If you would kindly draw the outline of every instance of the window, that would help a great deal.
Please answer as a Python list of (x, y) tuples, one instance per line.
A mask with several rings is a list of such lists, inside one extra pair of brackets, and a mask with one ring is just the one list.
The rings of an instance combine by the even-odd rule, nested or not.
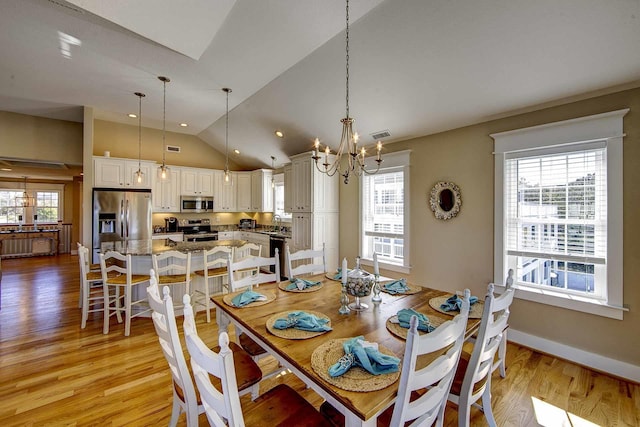
[(16, 198), (21, 198), (24, 190), (0, 190), (0, 223), (15, 224), (19, 223), (24, 217), (25, 208), (16, 204)]
[(386, 155), (380, 171), (373, 175), (363, 175), (360, 180), (361, 186), (361, 224), (360, 237), (361, 245), (360, 252), (363, 259), (372, 260), (374, 251), (378, 253), (379, 263), (388, 269), (408, 273), (410, 265), (409, 255), (408, 216), (409, 209), (408, 205), (409, 183), (409, 168), (410, 152), (404, 151)]
[(517, 296), (535, 301), (622, 319), (622, 118), (628, 110), (609, 113), (492, 135), (496, 142), (495, 272), (495, 283), (503, 283), (508, 269), (513, 269)]
[(45, 223), (49, 222), (57, 222), (60, 217), (59, 212), (59, 203), (60, 195), (58, 191), (36, 191), (35, 196), (36, 201), (35, 212), (37, 216), (37, 222), (41, 222)]
[(54, 184), (30, 184), (28, 191), (34, 198), (35, 206), (22, 206), (23, 188), (9, 188), (15, 187), (15, 183), (4, 182), (0, 182), (0, 223), (5, 224), (13, 224), (37, 222), (38, 223), (54, 223), (62, 218), (62, 198), (64, 185)]
[(277, 174), (273, 176), (274, 182), (274, 192), (273, 196), (274, 200), (274, 215), (278, 215), (282, 218), (291, 218), (291, 213), (284, 210), (284, 194), (285, 190), (284, 185), (284, 174)]

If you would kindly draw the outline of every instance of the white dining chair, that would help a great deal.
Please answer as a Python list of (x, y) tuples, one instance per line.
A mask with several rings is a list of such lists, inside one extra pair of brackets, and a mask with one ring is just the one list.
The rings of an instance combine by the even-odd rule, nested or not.
[(318, 250), (307, 249), (291, 253), (289, 245), (286, 245), (286, 255), (287, 277), (290, 279), (306, 274), (313, 274), (326, 273), (325, 245), (323, 242), (322, 249)]
[[(230, 350), (230, 341), (226, 332), (219, 333), (219, 351), (210, 350), (198, 336), (195, 326), (195, 320), (189, 296), (184, 296), (184, 331), (186, 343), (196, 384), (210, 425), (215, 426), (330, 426), (329, 422), (308, 402), (294, 390), (285, 384), (278, 385), (263, 394), (252, 403), (250, 411), (243, 411), (237, 389), (236, 371), (234, 367), (235, 353)], [(222, 388), (216, 388), (211, 381), (212, 376), (220, 382)]]
[[(400, 426), (430, 426), (435, 423), (440, 426), (443, 422), (446, 403), (461, 352), (468, 318), (470, 292), (467, 288), (464, 293), (462, 308), (457, 316), (437, 327), (433, 332), (420, 335), (417, 329), (418, 321), (417, 316), (412, 316), (407, 336), (397, 396), (393, 405), (386, 409), (377, 419), (377, 427)], [(326, 401), (321, 406), (321, 413), (331, 420), (334, 426), (344, 426), (344, 416)], [(420, 356), (447, 348), (447, 351), (426, 366), (418, 367), (417, 361)]]
[(196, 288), (192, 293), (192, 301), (193, 305), (200, 305), (204, 307), (206, 312), (207, 324), (211, 319), (210, 313), (211, 309), (211, 301), (210, 299), (212, 282), (216, 279), (220, 279), (220, 291), (228, 282), (228, 276), (227, 261), (229, 257), (233, 258), (234, 254), (234, 247), (218, 246), (207, 250), (203, 250), (203, 269), (193, 272), (198, 276), (202, 277), (204, 284), (202, 290)]
[[(184, 294), (190, 294), (191, 290), (191, 282), (194, 275), (191, 271), (191, 252), (184, 253), (173, 250), (152, 255), (152, 264), (160, 286), (169, 286), (174, 294), (174, 299), (180, 303)], [(175, 295), (174, 288), (182, 287), (183, 291), (180, 295)]]
[[(471, 354), (463, 352), (457, 369), (448, 399), (458, 405), (458, 427), (468, 427), (470, 422), (470, 414), (471, 406), (477, 406), (484, 414), (488, 424), (492, 427), (496, 425), (491, 406), (491, 376), (494, 364), (494, 358), (502, 339), (502, 334), (506, 327), (509, 314), (509, 307), (513, 301), (514, 289), (509, 289), (496, 299), (494, 295), (494, 284), (489, 284), (487, 294), (484, 301), (484, 309), (476, 340)], [(481, 405), (475, 404), (481, 399)]]

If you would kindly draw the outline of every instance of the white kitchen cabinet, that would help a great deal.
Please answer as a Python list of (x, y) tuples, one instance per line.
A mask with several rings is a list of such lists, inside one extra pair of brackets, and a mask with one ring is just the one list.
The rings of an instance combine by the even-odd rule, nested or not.
[(138, 183), (135, 175), (138, 169), (138, 161), (129, 159), (116, 158), (94, 157), (94, 181), (93, 186), (103, 188), (127, 188), (148, 189), (152, 189), (152, 175), (155, 171), (155, 162), (143, 161), (140, 162), (140, 169), (143, 174), (141, 183)]
[(240, 233), (242, 232), (236, 231), (219, 231), (218, 234), (218, 240), (241, 240)]
[(232, 177), (230, 185), (225, 184), (224, 177), (224, 171), (215, 170), (214, 173), (214, 212), (235, 212), (237, 209), (236, 205), (237, 195), (235, 176), (235, 172), (231, 172)]
[(181, 168), (180, 181), (181, 195), (191, 195), (213, 197), (214, 181), (214, 171), (209, 169), (189, 168)]
[(180, 212), (180, 170), (172, 166), (169, 168), (170, 178), (168, 181), (164, 181), (156, 176), (154, 175), (152, 192), (153, 210), (155, 212)]
[(312, 249), (312, 213), (296, 213), (292, 215), (292, 229), (293, 251), (297, 251), (305, 249)]
[(293, 192), (292, 188), (293, 184), (292, 175), (292, 164), (288, 164), (284, 166), (284, 211), (289, 213), (293, 212), (292, 205), (293, 207)]
[[(289, 181), (289, 190), (285, 180), (285, 192), (290, 191), (291, 205), (291, 212), (339, 212), (339, 186), (340, 178), (337, 176), (330, 177), (319, 171), (309, 153), (303, 154), (291, 157), (291, 175)], [(285, 204), (287, 203), (285, 194)], [(330, 157), (329, 161), (333, 161)]]
[(160, 234), (153, 234), (152, 236), (152, 240), (159, 240), (166, 239), (171, 240), (175, 242), (182, 242), (184, 241), (184, 237), (183, 233), (164, 233)]
[(251, 172), (251, 184), (252, 212), (273, 212), (273, 189), (272, 184), (273, 170), (259, 169)]
[(251, 176), (251, 172), (235, 172), (234, 181), (233, 183), (236, 188), (236, 210), (239, 212), (252, 212)]

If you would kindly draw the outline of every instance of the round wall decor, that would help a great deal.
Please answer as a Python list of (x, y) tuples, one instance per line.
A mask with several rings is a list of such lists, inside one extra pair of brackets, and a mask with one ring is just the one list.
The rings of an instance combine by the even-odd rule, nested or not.
[(435, 184), (430, 193), (430, 197), (429, 201), (431, 209), (437, 219), (448, 220), (456, 216), (460, 210), (462, 201), (459, 187), (453, 183), (444, 181), (440, 181)]

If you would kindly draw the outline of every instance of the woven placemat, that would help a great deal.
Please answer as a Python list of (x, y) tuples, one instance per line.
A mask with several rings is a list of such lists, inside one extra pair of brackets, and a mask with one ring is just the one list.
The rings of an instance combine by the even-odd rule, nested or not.
[(323, 287), (323, 283), (321, 282), (317, 285), (306, 288), (302, 290), (300, 290), (296, 288), (292, 290), (285, 289), (292, 283), (289, 281), (285, 281), (278, 284), (278, 288), (284, 291), (288, 292), (301, 293), (305, 293), (317, 291)]
[(386, 283), (390, 283), (396, 280), (390, 280), (392, 281), (388, 281), (380, 283), (380, 288), (381, 292), (384, 292), (390, 295), (398, 296), (405, 295), (410, 295), (415, 294), (419, 292), (423, 289), (422, 287), (409, 284), (406, 284), (408, 288), (408, 290), (404, 292), (400, 293), (392, 293), (386, 290), (384, 286)]
[(232, 307), (237, 308), (241, 308), (254, 307), (264, 305), (274, 301), (276, 298), (275, 292), (266, 290), (268, 291), (255, 291), (265, 296), (268, 299), (261, 301), (255, 301), (241, 307), (237, 307), (233, 305), (232, 301), (235, 296), (244, 292), (245, 291), (241, 291), (227, 294), (224, 295), (223, 300), (226, 304)]
[[(387, 320), (386, 325), (387, 329), (394, 335), (402, 339), (406, 340), (408, 334), (409, 328), (404, 328), (397, 323), (390, 322), (391, 317)], [(430, 325), (437, 327), (444, 323), (446, 320), (436, 316), (428, 316)], [(422, 331), (418, 330), (419, 336), (428, 333), (423, 331)]]
[[(400, 375), (400, 371), (388, 374), (374, 375), (359, 367), (353, 367), (342, 375), (337, 377), (331, 377), (328, 373), (329, 367), (336, 363), (344, 354), (343, 343), (348, 339), (333, 339), (324, 343), (314, 350), (311, 357), (311, 365), (313, 370), (323, 379), (327, 382), (343, 390), (359, 392), (366, 392), (380, 390), (392, 384), (397, 381)], [(396, 356), (393, 352), (380, 344), (379, 351), (388, 355)]]
[[(429, 300), (429, 305), (435, 310), (441, 313), (446, 314), (452, 316), (459, 314), (459, 311), (450, 311), (448, 312), (441, 309), (440, 305), (444, 303), (444, 302), (453, 295), (446, 295), (441, 297), (435, 297)], [(481, 319), (483, 312), (484, 308), (484, 304), (481, 300), (470, 306), (469, 318), (477, 319)]]
[(342, 279), (340, 278), (336, 279), (335, 277), (337, 273), (326, 273), (325, 276), (328, 279), (334, 281), (341, 282)]
[[(268, 319), (266, 323), (266, 327), (269, 332), (278, 337), (288, 339), (306, 339), (318, 336), (331, 331), (323, 331), (317, 332), (300, 330), (295, 328), (281, 329), (274, 328), (275, 321), (280, 318), (287, 318), (288, 314), (299, 310), (292, 310), (290, 311), (286, 311), (276, 314)], [(309, 310), (303, 310), (307, 313), (315, 315), (316, 317), (329, 320), (329, 317), (321, 313)], [(329, 321), (326, 326), (331, 326), (331, 322)]]

